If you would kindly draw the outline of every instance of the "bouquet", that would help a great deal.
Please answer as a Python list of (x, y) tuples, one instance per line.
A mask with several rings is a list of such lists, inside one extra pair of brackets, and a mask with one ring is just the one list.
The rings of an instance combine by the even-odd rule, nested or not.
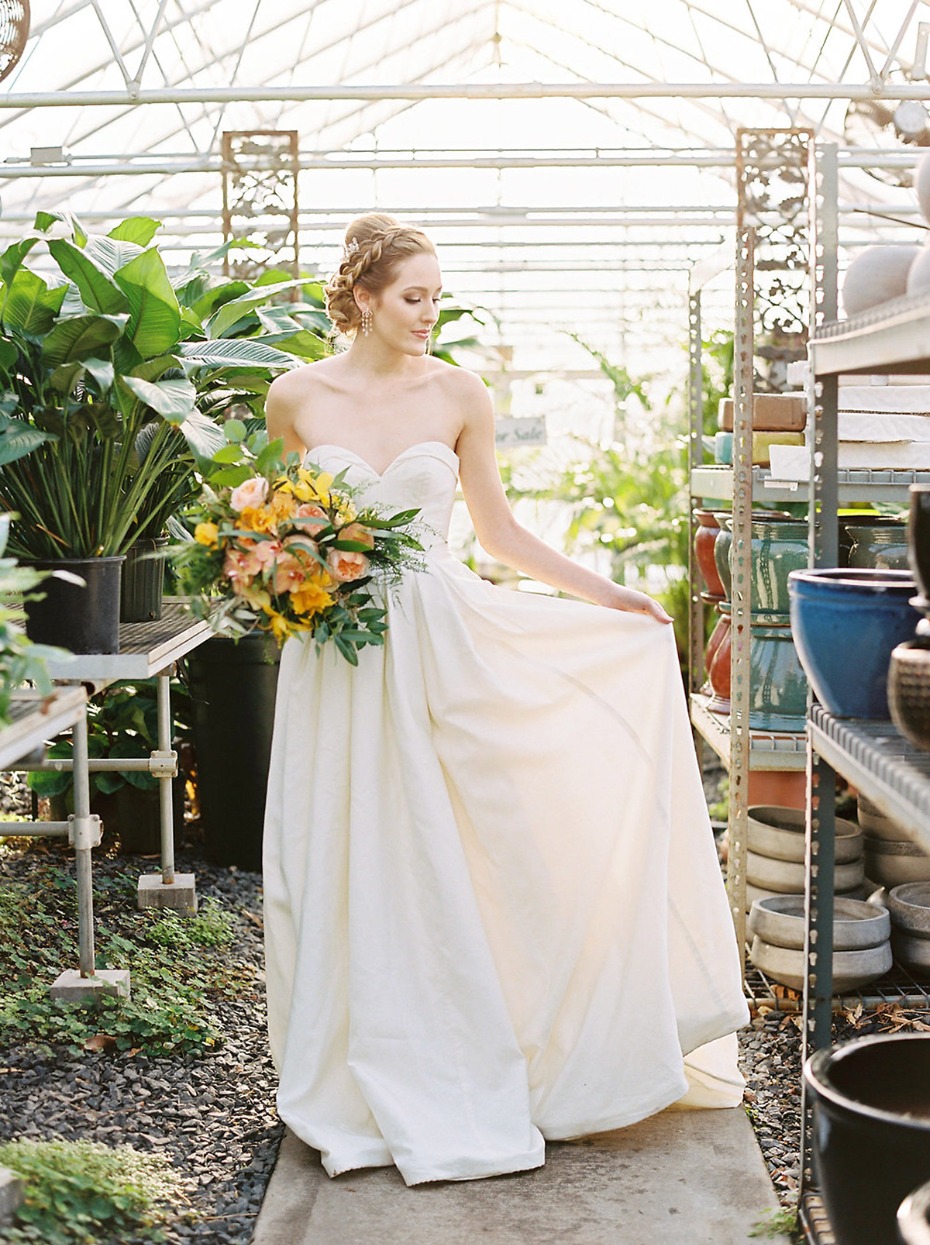
[(385, 514), (375, 507), (356, 507), (355, 490), (345, 483), (343, 471), (337, 477), (291, 455), (281, 460), (279, 441), (253, 455), (244, 444), (227, 446), (216, 455), (199, 500), (188, 517), (193, 526), (193, 539), (178, 547), (173, 556), (180, 591), (189, 598), (189, 608), (218, 632), (237, 637), (254, 631), (269, 632), (279, 644), (295, 634), (313, 637), (318, 649), (330, 639), (346, 660), (357, 666), (360, 647), (383, 644), (386, 610), (377, 602), (404, 571), (422, 569), (421, 549), (413, 528), (418, 509)]

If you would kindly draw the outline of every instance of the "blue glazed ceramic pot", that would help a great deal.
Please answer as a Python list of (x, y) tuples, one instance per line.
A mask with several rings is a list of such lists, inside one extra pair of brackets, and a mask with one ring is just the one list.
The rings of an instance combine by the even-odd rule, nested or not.
[(891, 653), (896, 645), (912, 638), (920, 615), (908, 600), (915, 592), (915, 581), (907, 571), (832, 568), (794, 571), (789, 576), (791, 626), (799, 656), (818, 699), (829, 712), (839, 717), (887, 719), (889, 715), (886, 687)]

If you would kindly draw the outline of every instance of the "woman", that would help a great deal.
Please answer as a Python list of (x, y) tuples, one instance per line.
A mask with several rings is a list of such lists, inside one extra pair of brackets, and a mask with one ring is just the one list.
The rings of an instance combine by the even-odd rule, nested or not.
[[(690, 1095), (699, 1105), (734, 1105), (741, 1098), (732, 1033), (747, 1020), (737, 953), (690, 735), (670, 619), (655, 601), (572, 563), (515, 523), (496, 466), (492, 407), (482, 381), (427, 354), (442, 287), (437, 256), (425, 234), (373, 213), (349, 225), (343, 262), (327, 291), (329, 315), (352, 343), (347, 351), (280, 377), (267, 395), (268, 432), (324, 469), (342, 471), (364, 501), (420, 510), (427, 529), (427, 570), (409, 574), (389, 604), (387, 644), (363, 650), (356, 670), (334, 652), (292, 640), (282, 654), (265, 830), (265, 915), (270, 1038), (280, 1077), (279, 1114), (299, 1137), (320, 1150), (327, 1173), (395, 1163), (408, 1184), (521, 1171), (544, 1163), (544, 1142), (625, 1126)], [(582, 601), (511, 592), (482, 582), (452, 557), (444, 540), (459, 478), (478, 539), (491, 556)]]

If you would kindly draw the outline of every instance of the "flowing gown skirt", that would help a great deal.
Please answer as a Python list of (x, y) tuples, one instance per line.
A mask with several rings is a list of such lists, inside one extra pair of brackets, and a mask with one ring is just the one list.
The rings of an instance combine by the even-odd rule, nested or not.
[[(683, 1056), (694, 1052), (699, 1105), (735, 1105), (742, 1095), (732, 1043), (697, 1051), (747, 1022), (737, 952), (691, 739), (672, 629), (640, 615), (492, 587), (455, 561), (440, 538), (429, 551), (429, 570), (410, 575), (391, 604), (386, 646), (363, 650), (354, 670), (332, 649), (290, 640), (282, 657), (265, 831), (265, 914), (270, 1039), (280, 1076), (279, 1113), (300, 1138), (320, 1150), (328, 1173), (395, 1163), (408, 1184), (523, 1170), (544, 1162), (543, 1138), (567, 1138), (628, 1125), (682, 1098), (690, 1087)], [(444, 459), (437, 453), (427, 465), (399, 472), (408, 488), (376, 476), (375, 497), (428, 507)]]

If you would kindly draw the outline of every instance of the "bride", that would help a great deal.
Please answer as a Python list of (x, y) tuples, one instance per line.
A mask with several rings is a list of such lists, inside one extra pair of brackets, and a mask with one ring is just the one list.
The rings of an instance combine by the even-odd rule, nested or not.
[[(497, 470), (492, 406), (482, 380), (427, 354), (442, 287), (435, 247), (422, 232), (374, 212), (351, 222), (340, 268), (327, 289), (328, 312), (350, 348), (276, 379), (266, 401), (268, 433), (325, 470), (343, 471), (364, 504), (420, 509), (426, 532), (426, 570), (410, 574), (389, 601), (386, 646), (362, 650), (357, 669), (328, 649), (291, 639), (282, 654), (265, 826), (265, 920), (270, 1042), (280, 1079), (281, 1119), (320, 1154), (328, 1174), (395, 1163), (407, 1183), (480, 1177), (538, 1167), (545, 1159), (544, 1142), (622, 1127), (670, 1105), (733, 1106), (742, 1098), (732, 1033), (748, 1019), (735, 942), (688, 726), (671, 621), (658, 602), (573, 563), (520, 526), (511, 513)], [(519, 593), (487, 585), (452, 556), (445, 539), (458, 482), (482, 547), (498, 560), (581, 601)]]

